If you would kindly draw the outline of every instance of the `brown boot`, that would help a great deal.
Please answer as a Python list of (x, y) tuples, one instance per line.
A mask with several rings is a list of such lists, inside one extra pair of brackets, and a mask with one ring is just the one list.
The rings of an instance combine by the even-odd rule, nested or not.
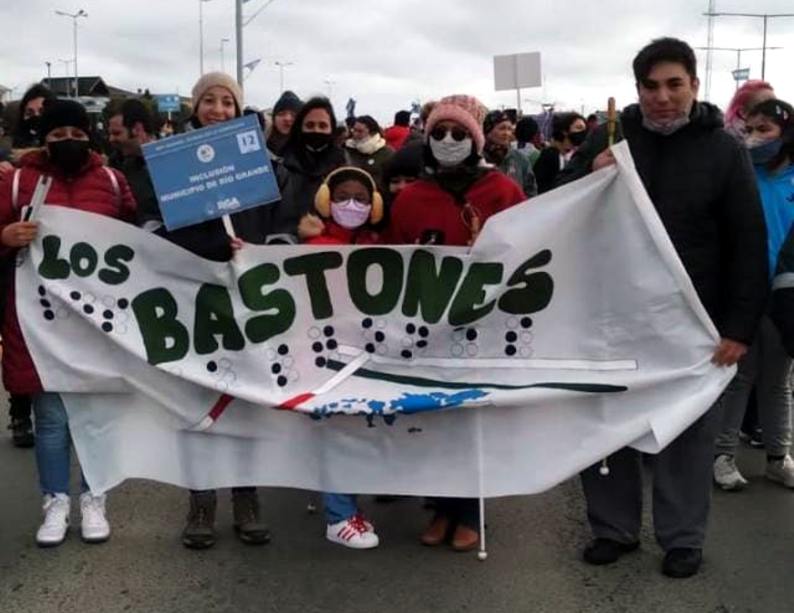
[(208, 491), (198, 491), (190, 493), (190, 508), (186, 525), (182, 534), (182, 541), (185, 547), (193, 549), (205, 549), (213, 546), (215, 542), (215, 534), (214, 529), (217, 501), (216, 493), (213, 489)]
[(269, 530), (260, 519), (258, 494), (255, 489), (232, 490), (232, 498), (234, 526), (239, 538), (245, 543), (259, 545), (269, 543), (271, 536)]
[(459, 524), (455, 529), (452, 540), (452, 548), (456, 551), (462, 552), (474, 550), (479, 545), (479, 533), (475, 530), (463, 524)]
[(450, 523), (447, 517), (440, 515), (436, 515), (433, 519), (428, 527), (422, 534), (420, 539), (423, 544), (429, 546), (436, 546), (442, 544), (446, 539), (450, 527)]

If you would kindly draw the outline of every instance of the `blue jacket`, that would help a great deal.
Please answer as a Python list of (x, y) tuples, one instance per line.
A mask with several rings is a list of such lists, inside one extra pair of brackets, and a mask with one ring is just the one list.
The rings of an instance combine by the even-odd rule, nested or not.
[(794, 164), (779, 173), (772, 174), (762, 166), (755, 166), (758, 189), (761, 197), (767, 230), (767, 243), (769, 262), (770, 280), (776, 269), (780, 251), (794, 223)]

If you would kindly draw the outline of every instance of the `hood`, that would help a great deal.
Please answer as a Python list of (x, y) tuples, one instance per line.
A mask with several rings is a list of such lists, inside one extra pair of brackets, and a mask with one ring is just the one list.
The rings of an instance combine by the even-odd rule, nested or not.
[[(717, 106), (707, 102), (695, 101), (690, 116), (690, 125), (707, 131), (723, 128), (724, 126), (723, 113)], [(639, 104), (635, 103), (626, 107), (621, 114), (621, 121), (642, 124), (642, 112)]]

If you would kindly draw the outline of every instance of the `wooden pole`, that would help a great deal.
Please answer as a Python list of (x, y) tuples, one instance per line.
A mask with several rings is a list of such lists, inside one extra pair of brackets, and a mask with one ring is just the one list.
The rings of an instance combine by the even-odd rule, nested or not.
[(608, 136), (608, 146), (611, 147), (614, 145), (615, 139), (617, 120), (616, 106), (614, 97), (610, 97), (608, 100), (608, 118), (607, 122)]

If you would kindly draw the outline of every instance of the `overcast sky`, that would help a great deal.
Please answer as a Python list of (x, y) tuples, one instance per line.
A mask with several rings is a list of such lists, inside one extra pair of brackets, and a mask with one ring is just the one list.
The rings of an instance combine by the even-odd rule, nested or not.
[[(653, 38), (666, 35), (681, 37), (694, 46), (706, 46), (708, 0), (281, 0), (276, 0), (244, 29), (245, 62), (260, 58), (262, 62), (245, 82), (246, 103), (269, 108), (279, 95), (279, 70), (273, 62), (294, 62), (284, 72), (286, 86), (305, 98), (314, 93), (330, 93), (340, 118), (350, 95), (358, 101), (357, 114), (370, 113), (387, 125), (398, 108), (409, 108), (412, 100), (424, 101), (452, 93), (474, 94), (490, 107), (515, 106), (516, 92), (494, 92), (492, 55), (534, 51), (542, 53), (543, 87), (522, 90), (524, 110), (536, 112), (540, 101), (557, 103), (557, 107), (589, 111), (604, 107), (607, 97), (614, 94), (620, 107), (635, 100), (631, 61), (636, 51)], [(45, 61), (52, 62), (53, 76), (64, 76), (65, 65), (57, 60), (73, 57), (72, 20), (54, 15), (55, 8), (72, 13), (84, 8), (89, 18), (79, 20), (79, 74), (102, 76), (109, 84), (128, 89), (148, 88), (154, 93), (188, 94), (199, 73), (199, 0), (0, 0), (0, 82), (20, 97), (27, 85), (46, 77)], [(225, 53), (225, 70), (234, 74), (234, 0), (208, 0), (204, 5), (205, 70), (220, 69), (220, 39), (229, 38)], [(781, 98), (794, 100), (794, 17), (770, 20), (768, 45), (785, 47), (768, 53), (766, 74)], [(761, 47), (762, 20), (724, 17), (715, 21), (714, 45), (724, 47)], [(711, 99), (724, 108), (735, 86), (730, 71), (737, 65), (735, 52), (715, 52)], [(719, 12), (794, 13), (792, 0), (717, 0)], [(761, 52), (746, 52), (742, 62), (754, 78), (761, 78)], [(244, 7), (248, 17), (268, 0), (249, 0)], [(704, 77), (706, 52), (698, 52), (699, 70)]]

